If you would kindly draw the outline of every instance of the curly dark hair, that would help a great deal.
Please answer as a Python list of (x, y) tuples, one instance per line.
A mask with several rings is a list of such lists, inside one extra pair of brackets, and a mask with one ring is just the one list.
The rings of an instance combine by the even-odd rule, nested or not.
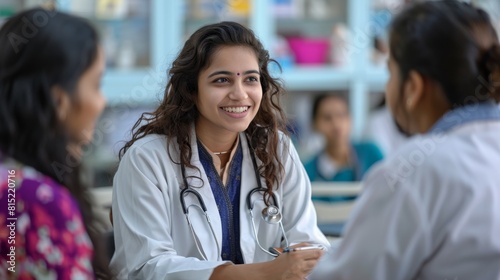
[(190, 128), (198, 118), (199, 114), (196, 104), (198, 89), (197, 83), (200, 72), (209, 66), (214, 53), (222, 46), (245, 46), (250, 48), (255, 52), (260, 70), (260, 77), (263, 95), (259, 111), (245, 132), (255, 153), (262, 163), (258, 168), (261, 176), (265, 178), (267, 194), (271, 194), (273, 185), (279, 186), (283, 175), (283, 166), (279, 157), (278, 144), (280, 140), (279, 131), (286, 133), (286, 116), (280, 105), (280, 98), (285, 92), (279, 79), (271, 77), (268, 67), (271, 62), (278, 64), (275, 60), (271, 59), (268, 52), (252, 31), (238, 23), (232, 22), (221, 22), (215, 24), (207, 25), (195, 31), (185, 43), (179, 55), (173, 62), (169, 74), (169, 81), (165, 90), (164, 99), (156, 110), (151, 113), (144, 113), (134, 125), (132, 138), (120, 151), (120, 159), (134, 142), (149, 134), (164, 134), (170, 139), (175, 138), (180, 149), (181, 158), (179, 163), (191, 168), (196, 168), (189, 162), (192, 155), (190, 143)]

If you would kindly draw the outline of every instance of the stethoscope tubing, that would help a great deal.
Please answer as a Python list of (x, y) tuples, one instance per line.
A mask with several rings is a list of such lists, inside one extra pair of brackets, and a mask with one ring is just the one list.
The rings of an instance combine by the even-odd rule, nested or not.
[[(199, 192), (189, 186), (185, 172), (185, 166), (181, 159), (181, 171), (185, 188), (180, 191), (180, 202), (194, 241), (198, 251), (204, 260), (208, 260), (207, 256), (203, 253), (189, 216), (189, 208), (193, 206), (200, 208), (203, 212), (206, 220), (209, 225), (210, 230), (215, 240), (218, 252), (220, 252), (220, 246), (216, 237), (215, 231), (210, 220), (203, 197), (199, 193)], [(249, 140), (247, 139), (250, 150), (251, 157), (257, 183), (257, 187), (253, 189), (248, 193), (246, 198), (247, 206), (251, 219), (251, 224), (256, 242), (259, 248), (266, 253), (274, 257), (279, 256), (267, 250), (260, 244), (256, 230), (253, 211), (254, 205), (252, 202), (252, 195), (257, 192), (265, 192), (268, 190), (262, 186), (254, 153)], [(281, 219), (281, 213), (276, 195), (271, 192), (271, 197), (274, 204), (264, 208), (273, 207), (277, 208), (272, 210), (279, 216), (279, 220), (272, 217), (269, 219), (263, 219), (270, 224), (279, 224), (287, 248), (289, 245)], [(190, 194), (193, 194), (198, 201), (199, 205), (191, 204), (193, 205), (186, 206), (185, 197)]]

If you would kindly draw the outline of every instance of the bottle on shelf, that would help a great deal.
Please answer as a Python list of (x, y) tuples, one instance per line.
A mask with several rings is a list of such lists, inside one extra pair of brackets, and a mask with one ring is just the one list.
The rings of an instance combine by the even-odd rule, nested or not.
[(338, 66), (343, 66), (348, 65), (350, 61), (349, 42), (349, 30), (345, 24), (340, 23), (336, 24), (332, 28), (332, 32), (330, 40), (330, 61), (333, 65)]
[(330, 8), (326, 0), (309, 0), (309, 6), (308, 13), (309, 11), (309, 16), (314, 19), (326, 19), (330, 17)]
[(133, 44), (131, 40), (128, 40), (124, 41), (120, 49), (119, 50), (117, 58), (117, 67), (120, 69), (130, 69), (134, 67), (136, 62), (136, 55), (135, 50)]
[(284, 18), (299, 19), (304, 17), (305, 5), (305, 0), (273, 0), (273, 15), (278, 18)]
[(103, 44), (104, 52), (106, 55), (106, 66), (109, 67), (114, 67), (116, 64), (116, 56), (118, 52), (118, 43), (117, 43), (115, 35), (113, 34), (113, 30), (110, 26), (106, 26), (103, 31), (102, 36), (102, 40)]
[[(95, 14), (98, 19), (122, 19), (126, 17), (128, 12), (128, 0), (96, 0)], [(84, 1), (87, 2), (89, 1)]]

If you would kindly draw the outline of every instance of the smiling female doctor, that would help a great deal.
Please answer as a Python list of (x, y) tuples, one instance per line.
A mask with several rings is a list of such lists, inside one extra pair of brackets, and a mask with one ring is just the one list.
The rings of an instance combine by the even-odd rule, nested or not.
[(496, 103), (500, 98), (500, 48), (497, 36), (486, 13), (469, 5), (456, 1), (428, 1), (409, 7), (395, 18), (390, 33), (390, 57), (389, 61), (390, 79), (386, 88), (387, 101), (397, 123), (408, 132), (422, 134), (416, 136), (397, 153), (374, 168), (365, 179), (365, 188), (347, 225), (339, 248), (323, 258), (313, 272), (311, 279), (500, 279), (500, 109)]
[(136, 125), (132, 140), (122, 149), (120, 166), (114, 178), (112, 206), (116, 249), (110, 266), (125, 279), (304, 279), (322, 255), (322, 250), (300, 251), (274, 256), (269, 247), (303, 246), (307, 243), (318, 243), (327, 246), (328, 242), (317, 227), (315, 212), (311, 199), (310, 183), (299, 158), (289, 138), (285, 136), (285, 119), (278, 98), (285, 91), (268, 73), (269, 55), (251, 31), (236, 23), (225, 22), (200, 28), (189, 38), (172, 66), (164, 100), (155, 112), (143, 115)]

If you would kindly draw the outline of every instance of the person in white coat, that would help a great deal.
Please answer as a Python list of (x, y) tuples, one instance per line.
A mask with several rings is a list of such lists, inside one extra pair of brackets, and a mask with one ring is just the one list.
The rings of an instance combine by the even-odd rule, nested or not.
[(112, 215), (116, 249), (110, 266), (120, 279), (302, 279), (308, 275), (323, 253), (322, 248), (277, 254), (269, 248), (295, 248), (319, 244), (326, 247), (330, 244), (317, 226), (316, 214), (311, 199), (311, 186), (297, 153), (285, 131), (285, 115), (279, 104), (279, 98), (284, 92), (283, 87), (268, 73), (269, 55), (251, 31), (238, 23), (224, 22), (202, 27), (191, 36), (172, 65), (164, 99), (156, 111), (142, 116), (137, 123), (132, 138), (121, 151), (121, 161), (113, 183)]
[(324, 255), (308, 279), (321, 280), (338, 279), (500, 279), (500, 109), (497, 104), (500, 99), (500, 49), (498, 38), (486, 12), (459, 1), (426, 1), (408, 7), (394, 19), (390, 32), (389, 80), (386, 87), (386, 95), (389, 107), (397, 123), (408, 133), (416, 135), (397, 152), (370, 171), (364, 182), (365, 187), (347, 223), (339, 247)]

